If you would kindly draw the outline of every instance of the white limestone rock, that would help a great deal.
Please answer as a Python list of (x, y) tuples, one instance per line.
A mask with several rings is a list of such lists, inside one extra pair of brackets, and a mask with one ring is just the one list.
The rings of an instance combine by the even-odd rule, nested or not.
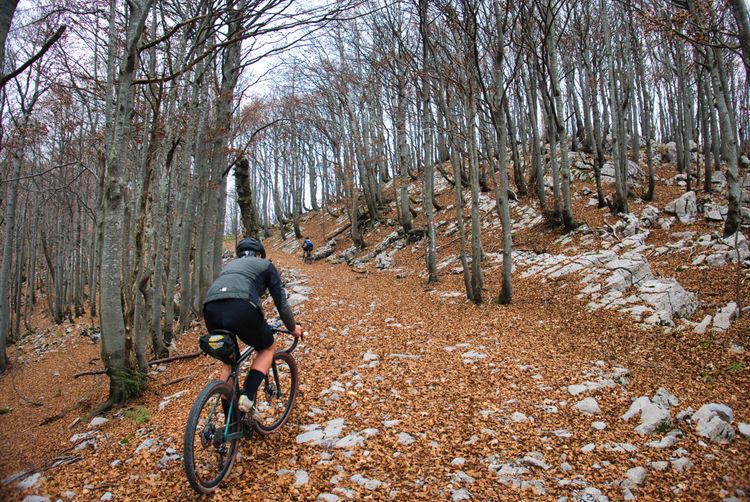
[(697, 197), (695, 191), (691, 191), (685, 193), (677, 199), (672, 201), (667, 204), (664, 210), (665, 212), (676, 215), (680, 223), (687, 224), (694, 223), (696, 219), (697, 209)]
[(736, 317), (737, 307), (736, 302), (729, 302), (726, 306), (722, 307), (715, 315), (713, 321), (713, 329), (721, 331), (726, 331), (730, 326), (732, 320)]
[(382, 481), (374, 479), (367, 478), (359, 474), (356, 474), (350, 477), (351, 481), (364, 488), (371, 491), (376, 490), (382, 485)]
[(707, 330), (713, 319), (712, 315), (706, 315), (701, 322), (694, 327), (693, 332), (697, 334), (704, 334)]
[(595, 398), (591, 397), (587, 397), (574, 405), (576, 409), (583, 413), (591, 415), (596, 415), (601, 414), (601, 410)]
[(659, 213), (659, 209), (651, 205), (647, 205), (642, 210), (640, 218), (640, 222), (642, 226), (648, 228), (652, 228), (656, 226), (658, 219)]
[(669, 469), (669, 462), (665, 461), (654, 461), (649, 463), (649, 467), (654, 470), (659, 471), (665, 471), (668, 467)]
[(647, 474), (647, 470), (642, 466), (638, 466), (630, 469), (626, 472), (625, 479), (623, 482), (623, 486), (628, 487), (633, 487), (638, 486), (643, 484), (646, 478)]
[(685, 318), (689, 317), (694, 313), (698, 306), (697, 296), (695, 294), (688, 292), (674, 279), (661, 279), (655, 279), (647, 280), (638, 285), (638, 289), (640, 298), (650, 305), (655, 312), (665, 312), (670, 321), (673, 318)]
[(697, 412), (692, 415), (692, 419), (697, 433), (715, 443), (727, 443), (732, 442), (735, 438), (735, 433), (731, 424), (733, 420), (733, 413), (731, 408), (725, 405), (716, 403), (710, 403), (702, 406)]
[(297, 435), (296, 440), (296, 444), (303, 444), (307, 443), (318, 444), (325, 436), (324, 430), (317, 429), (310, 431)]
[(672, 459), (671, 462), (672, 467), (677, 473), (682, 473), (686, 471), (691, 468), (693, 464), (687, 457), (679, 457), (681, 458)]
[(97, 416), (92, 419), (89, 424), (89, 428), (96, 428), (102, 425), (107, 422), (109, 420), (103, 417)]
[(635, 428), (635, 431), (642, 435), (649, 435), (661, 428), (672, 424), (671, 416), (669, 410), (661, 407), (653, 403), (650, 402), (641, 409), (641, 424)]
[(602, 431), (602, 430), (606, 429), (607, 425), (605, 422), (600, 421), (596, 421), (591, 424), (591, 428), (598, 431)]
[(407, 446), (413, 444), (416, 440), (414, 437), (409, 434), (405, 432), (401, 432), (397, 434), (398, 442), (400, 444)]
[(652, 402), (663, 408), (670, 408), (679, 404), (679, 399), (671, 393), (666, 389), (662, 387), (658, 389), (652, 399)]
[(295, 471), (295, 479), (294, 486), (298, 487), (303, 486), (307, 484), (309, 480), (309, 476), (308, 472), (304, 470), (299, 469)]
[(472, 500), (473, 498), (472, 494), (467, 490), (463, 488), (451, 491), (451, 502), (459, 502), (463, 501)]

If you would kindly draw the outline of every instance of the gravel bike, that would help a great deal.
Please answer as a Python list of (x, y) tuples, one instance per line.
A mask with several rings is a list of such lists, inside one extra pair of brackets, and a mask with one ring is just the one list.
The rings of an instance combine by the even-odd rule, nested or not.
[(304, 250), (303, 251), (303, 263), (307, 264), (312, 263), (313, 259), (312, 254), (312, 250), (306, 249)]
[[(264, 436), (275, 431), (285, 423), (294, 405), (298, 387), (298, 374), (296, 362), (291, 353), (299, 343), (297, 338), (288, 349), (275, 351), (271, 367), (255, 397), (253, 410), (246, 414), (238, 409), (240, 390), (238, 379), (241, 368), (255, 350), (251, 347), (245, 349), (234, 364), (227, 381), (213, 380), (204, 387), (195, 400), (190, 410), (184, 432), (183, 461), (186, 476), (192, 488), (200, 494), (211, 494), (231, 471), (236, 458), (240, 439), (251, 436), (254, 431)], [(274, 333), (292, 334), (286, 330), (273, 328)]]

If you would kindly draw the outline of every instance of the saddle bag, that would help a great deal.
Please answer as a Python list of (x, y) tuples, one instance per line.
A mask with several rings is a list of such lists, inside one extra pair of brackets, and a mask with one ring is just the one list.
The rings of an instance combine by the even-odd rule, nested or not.
[(222, 330), (215, 330), (207, 334), (199, 337), (199, 347), (204, 353), (221, 361), (226, 364), (233, 364), (237, 360), (239, 351), (234, 334), (228, 331)]

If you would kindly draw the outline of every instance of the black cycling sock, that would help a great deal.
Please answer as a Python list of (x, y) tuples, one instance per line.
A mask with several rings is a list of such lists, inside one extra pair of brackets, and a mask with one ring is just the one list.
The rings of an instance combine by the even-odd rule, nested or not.
[(261, 383), (265, 377), (264, 373), (261, 372), (255, 369), (251, 369), (246, 378), (244, 383), (243, 392), (246, 396), (252, 400), (255, 400), (255, 395)]

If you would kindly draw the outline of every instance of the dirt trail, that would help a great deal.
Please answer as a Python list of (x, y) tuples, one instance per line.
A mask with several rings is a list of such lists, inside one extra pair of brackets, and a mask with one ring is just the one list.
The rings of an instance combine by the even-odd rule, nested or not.
[[(605, 495), (617, 500), (627, 494), (620, 485), (628, 470), (639, 466), (647, 468), (646, 480), (629, 488), (632, 494), (660, 499), (718, 499), (750, 487), (750, 441), (738, 438), (732, 445), (699, 445), (700, 439), (686, 423), (678, 426), (684, 433), (672, 447), (662, 449), (645, 446), (654, 439), (633, 432), (637, 419), (627, 423), (619, 418), (637, 395), (651, 396), (662, 386), (680, 398), (678, 409), (716, 401), (732, 406), (737, 421), (750, 421), (747, 372), (705, 385), (698, 378), (694, 360), (703, 353), (690, 343), (665, 343), (664, 336), (640, 331), (628, 316), (607, 311), (587, 312), (575, 293), (557, 285), (516, 280), (513, 306), (503, 307), (488, 303), (478, 307), (451, 293), (462, 290), (460, 275), (448, 276), (431, 289), (413, 274), (401, 279), (393, 272), (354, 273), (347, 266), (318, 262), (303, 266), (299, 259), (276, 250), (271, 255), (281, 269), (297, 268), (313, 291), (298, 310), (311, 336), (295, 354), (300, 364), (302, 389), (290, 422), (276, 435), (244, 441), (235, 471), (216, 494), (214, 500), (345, 499), (507, 499)], [(192, 500), (195, 496), (187, 485), (178, 456), (182, 446), (182, 430), (191, 402), (217, 365), (206, 357), (168, 364), (166, 371), (153, 375), (148, 392), (131, 407), (145, 406), (151, 420), (136, 425), (134, 415), (113, 419), (95, 429), (94, 443), (73, 454), (83, 458), (75, 463), (45, 471), (34, 488), (23, 492), (4, 486), (6, 500), (19, 500), (28, 494), (84, 500)], [(609, 377), (626, 368), (628, 382), (572, 396), (566, 386)], [(66, 435), (88, 431), (86, 425), (67, 430), (72, 414), (58, 426), (58, 447), (47, 446), (47, 458), (64, 453)], [(596, 416), (583, 414), (572, 406), (585, 397), (595, 397), (602, 412)], [(12, 451), (34, 447), (27, 435), (6, 437)], [(198, 326), (178, 340), (180, 352), (193, 351)], [(726, 336), (740, 338), (749, 323), (740, 320)], [(407, 253), (414, 270), (420, 270), (418, 252)], [(666, 470), (658, 471), (648, 463), (666, 460)], [(161, 406), (164, 396), (187, 391)], [(593, 421), (606, 423), (603, 430), (592, 429)]]

